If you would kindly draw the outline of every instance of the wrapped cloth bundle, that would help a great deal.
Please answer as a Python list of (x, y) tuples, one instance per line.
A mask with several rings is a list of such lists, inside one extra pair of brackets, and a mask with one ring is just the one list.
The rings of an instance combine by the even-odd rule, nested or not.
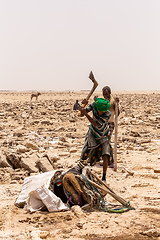
[(80, 200), (80, 199), (81, 194), (83, 198), (87, 203), (88, 201), (88, 200), (86, 196), (81, 188), (81, 187), (77, 179), (73, 173), (67, 173), (63, 178), (63, 185), (66, 191), (71, 195), (73, 199), (73, 203), (76, 204), (81, 205)]

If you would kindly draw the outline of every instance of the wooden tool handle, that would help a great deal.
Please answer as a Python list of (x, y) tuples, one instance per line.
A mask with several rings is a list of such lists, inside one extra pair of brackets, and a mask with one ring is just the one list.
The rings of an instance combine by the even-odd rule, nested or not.
[(117, 171), (117, 142), (118, 128), (118, 104), (119, 103), (115, 102), (115, 131), (114, 146), (114, 171)]

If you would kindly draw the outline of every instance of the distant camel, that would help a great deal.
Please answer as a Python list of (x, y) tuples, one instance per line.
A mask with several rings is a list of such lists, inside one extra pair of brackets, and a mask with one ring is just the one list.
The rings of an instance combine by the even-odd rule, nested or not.
[(31, 96), (31, 101), (33, 97), (37, 98), (35, 99), (38, 100), (38, 96), (42, 94), (39, 92), (34, 92), (36, 93), (32, 93)]

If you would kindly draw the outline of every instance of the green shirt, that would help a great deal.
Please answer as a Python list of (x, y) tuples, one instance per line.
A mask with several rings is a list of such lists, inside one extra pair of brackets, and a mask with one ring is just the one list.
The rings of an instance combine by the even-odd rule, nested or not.
[(110, 111), (108, 110), (105, 112), (100, 116), (95, 106), (95, 103), (94, 102), (91, 104), (86, 108), (87, 112), (88, 112), (92, 111), (93, 115), (93, 120), (97, 122), (98, 126), (94, 127), (91, 123), (89, 128), (95, 138), (100, 139), (101, 139), (109, 135), (110, 134), (109, 131), (108, 121), (111, 115)]

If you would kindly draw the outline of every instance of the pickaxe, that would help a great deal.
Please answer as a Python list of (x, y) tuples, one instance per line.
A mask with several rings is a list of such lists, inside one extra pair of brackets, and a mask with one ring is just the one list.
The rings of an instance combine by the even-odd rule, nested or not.
[(93, 82), (93, 86), (86, 98), (85, 97), (86, 103), (81, 105), (81, 106), (79, 104), (77, 99), (76, 102), (74, 105), (73, 110), (79, 110), (80, 107), (83, 107), (84, 108), (86, 106), (89, 99), (97, 87), (98, 85), (97, 81), (96, 81), (92, 72), (92, 70), (89, 75), (89, 79)]

